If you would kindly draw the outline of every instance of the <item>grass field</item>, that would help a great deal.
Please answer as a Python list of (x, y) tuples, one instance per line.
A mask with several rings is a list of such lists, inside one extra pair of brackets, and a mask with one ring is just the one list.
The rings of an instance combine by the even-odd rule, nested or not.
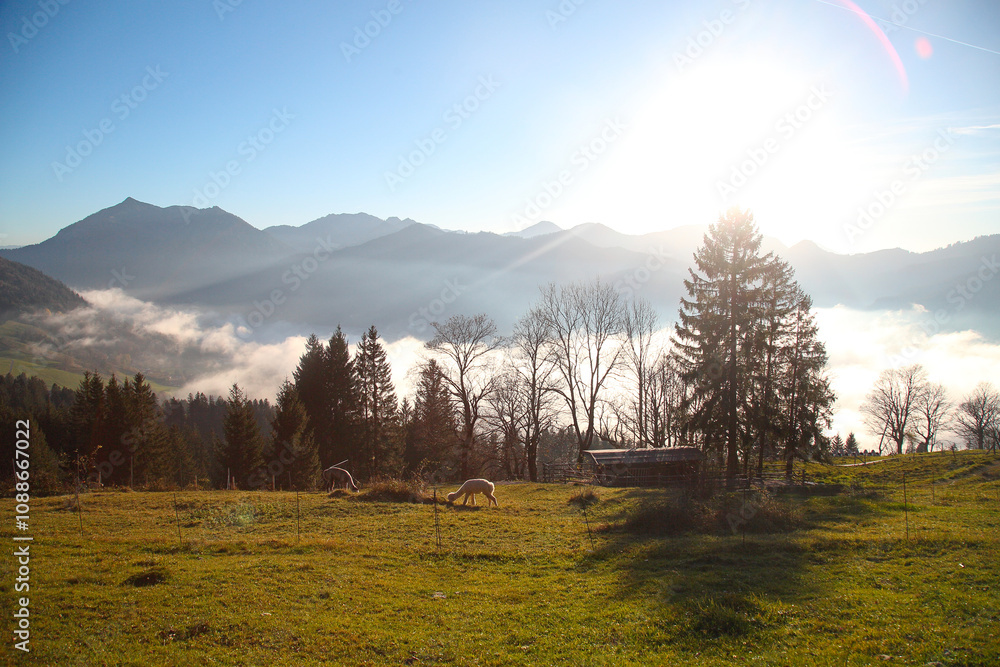
[[(874, 466), (845, 468), (811, 465), (807, 475), (840, 483), (841, 492), (762, 496), (738, 493), (707, 503), (678, 504), (676, 496), (660, 490), (596, 489), (585, 519), (577, 498), (589, 487), (533, 484), (498, 485), (499, 508), (438, 506), (442, 547), (436, 547), (433, 505), (365, 501), (354, 495), (300, 495), (301, 537), (297, 539), (296, 496), (290, 493), (185, 491), (172, 493), (103, 492), (81, 496), (84, 535), (71, 497), (34, 498), (31, 515), (31, 655), (3, 648), (8, 664), (71, 665), (729, 665), (1000, 664), (1000, 461), (983, 453), (946, 453), (895, 458)], [(3, 567), (1, 611), (8, 620), (14, 610), (13, 565)], [(904, 468), (907, 478), (906, 514), (899, 484)], [(2, 538), (12, 544), (8, 518)]]

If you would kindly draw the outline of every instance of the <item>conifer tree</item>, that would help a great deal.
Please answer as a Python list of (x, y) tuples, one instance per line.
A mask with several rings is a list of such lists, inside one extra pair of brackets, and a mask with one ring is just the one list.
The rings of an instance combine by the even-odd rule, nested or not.
[(320, 472), (320, 465), (317, 447), (311, 431), (308, 427), (308, 418), (304, 407), (294, 386), (286, 380), (282, 385), (277, 395), (275, 416), (272, 422), (273, 434), (273, 455), (285, 465), (291, 476), (292, 488), (300, 490), (308, 490), (316, 487)]
[(224, 441), (220, 457), (222, 466), (227, 469), (239, 488), (249, 488), (252, 475), (263, 465), (263, 443), (252, 407), (244, 392), (235, 382), (231, 387), (224, 424)]
[(324, 467), (336, 462), (331, 460), (331, 415), (327, 377), (327, 354), (326, 345), (313, 333), (307, 341), (306, 348), (293, 375), (296, 392), (306, 412), (308, 419), (308, 428), (317, 446)]
[(761, 300), (760, 285), (765, 262), (760, 253), (761, 237), (754, 224), (752, 214), (732, 208), (710, 228), (695, 256), (697, 271), (689, 269), (690, 279), (684, 281), (688, 296), (681, 299), (680, 320), (675, 327), (675, 352), (683, 370), (683, 378), (691, 384), (701, 406), (692, 417), (692, 424), (703, 432), (706, 446), (716, 448), (724, 458), (726, 475), (730, 480), (738, 474), (740, 448), (748, 439), (747, 398), (750, 387), (749, 361), (752, 357), (757, 303)]
[(443, 478), (457, 471), (457, 449), (459, 440), (457, 415), (451, 391), (441, 368), (436, 360), (432, 359), (420, 366), (410, 430), (407, 440), (406, 461), (411, 470), (430, 469)]
[(350, 354), (347, 338), (339, 326), (329, 342), (326, 353), (326, 387), (328, 404), (327, 408), (330, 419), (330, 443), (328, 452), (319, 451), (323, 468), (346, 459), (354, 464), (360, 458), (359, 443), (359, 421), (360, 409), (357, 378), (353, 360)]
[(390, 470), (395, 467), (395, 460), (398, 456), (399, 442), (399, 430), (396, 398), (391, 375), (391, 369), (384, 349), (379, 340), (378, 329), (373, 325), (364, 335), (356, 353), (354, 364), (358, 380), (360, 439), (362, 454), (370, 477)]

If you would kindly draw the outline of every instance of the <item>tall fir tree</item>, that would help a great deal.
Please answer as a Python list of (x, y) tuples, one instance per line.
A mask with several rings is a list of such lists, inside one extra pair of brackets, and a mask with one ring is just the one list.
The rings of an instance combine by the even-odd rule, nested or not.
[(321, 463), (325, 467), (332, 463), (330, 454), (332, 434), (328, 380), (327, 351), (325, 344), (313, 333), (307, 341), (305, 350), (293, 375), (296, 392), (306, 412), (308, 419), (308, 428), (317, 446), (320, 456)]
[(309, 490), (316, 487), (320, 472), (320, 465), (317, 446), (308, 425), (308, 418), (295, 386), (286, 380), (279, 389), (276, 401), (275, 417), (272, 423), (273, 437), (272, 455), (283, 464), (289, 473), (292, 488), (298, 490)]
[(818, 328), (812, 310), (812, 299), (800, 289), (797, 289), (795, 308), (791, 315), (793, 333), (785, 352), (787, 356), (785, 378), (782, 389), (783, 399), (786, 403), (787, 426), (785, 431), (784, 456), (786, 463), (786, 474), (791, 477), (794, 457), (806, 458), (812, 448), (817, 448), (824, 443), (823, 430), (829, 426), (835, 397), (825, 372), (828, 359), (824, 343), (818, 339)]
[(96, 459), (106, 437), (107, 408), (104, 382), (100, 374), (87, 371), (76, 392), (70, 414), (70, 422), (73, 435), (74, 445), (69, 452), (83, 469), (77, 472), (86, 477), (86, 469)]
[(405, 456), (408, 467), (412, 470), (429, 470), (440, 479), (446, 479), (458, 471), (458, 447), (459, 443), (458, 418), (452, 394), (440, 366), (435, 359), (431, 359), (420, 367)]
[(397, 402), (391, 375), (391, 368), (374, 324), (364, 335), (355, 355), (354, 366), (358, 381), (360, 443), (363, 460), (369, 477), (396, 471), (400, 452), (400, 432), (397, 411)]
[(675, 327), (675, 352), (684, 372), (683, 378), (691, 384), (700, 404), (698, 411), (692, 415), (692, 423), (704, 434), (706, 448), (716, 448), (723, 458), (727, 479), (733, 479), (739, 472), (740, 452), (749, 438), (747, 418), (747, 399), (751, 384), (749, 363), (752, 357), (757, 304), (761, 299), (760, 288), (765, 259), (760, 256), (761, 237), (754, 224), (752, 214), (731, 208), (706, 234), (703, 245), (695, 255), (697, 270), (689, 269), (690, 279), (684, 281), (688, 296), (681, 299), (680, 320)]
[(251, 478), (263, 464), (263, 443), (259, 428), (251, 405), (242, 389), (235, 382), (231, 387), (224, 424), (224, 442), (219, 459), (239, 488), (251, 488)]
[(330, 430), (330, 440), (328, 452), (320, 451), (320, 459), (324, 468), (344, 460), (350, 461), (350, 467), (356, 467), (361, 458), (359, 443), (359, 423), (360, 407), (357, 377), (347, 338), (339, 326), (327, 345), (326, 355), (326, 381)]

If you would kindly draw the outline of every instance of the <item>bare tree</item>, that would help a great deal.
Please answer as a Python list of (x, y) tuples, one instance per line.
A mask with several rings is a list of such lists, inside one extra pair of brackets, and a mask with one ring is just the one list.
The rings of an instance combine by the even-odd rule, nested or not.
[(537, 469), (538, 450), (541, 433), (552, 426), (555, 416), (553, 385), (554, 361), (548, 345), (550, 338), (545, 319), (538, 309), (533, 309), (515, 325), (511, 340), (512, 354), (511, 364), (523, 381), (518, 385), (524, 394), (525, 424), (524, 443), (529, 479), (538, 482)]
[(646, 299), (636, 298), (624, 307), (622, 323), (626, 344), (624, 348), (625, 361), (634, 378), (636, 390), (630, 406), (632, 414), (628, 420), (632, 425), (631, 434), (638, 447), (650, 447), (654, 444), (650, 427), (650, 387), (653, 368), (657, 355), (653, 345), (653, 338), (657, 330), (658, 316), (655, 310)]
[(880, 453), (886, 437), (896, 444), (896, 452), (901, 455), (909, 424), (914, 411), (916, 400), (927, 382), (926, 373), (919, 364), (899, 369), (887, 369), (881, 373), (873, 389), (861, 407), (867, 425), (873, 434), (880, 434)]
[(498, 456), (500, 464), (507, 479), (522, 479), (526, 460), (524, 445), (529, 424), (528, 395), (523, 386), (523, 377), (511, 368), (507, 368), (497, 379), (494, 389), (488, 396), (489, 410), (484, 418), (500, 437)]
[(647, 384), (649, 395), (648, 401), (649, 433), (654, 447), (672, 447), (684, 444), (685, 418), (685, 406), (690, 400), (690, 387), (683, 381), (682, 372), (673, 356), (665, 352), (656, 359), (650, 372)]
[(939, 434), (948, 427), (951, 416), (952, 406), (943, 385), (936, 383), (927, 383), (922, 387), (915, 400), (913, 418), (914, 422), (913, 431), (917, 441), (916, 452), (931, 452), (937, 441)]
[(589, 283), (574, 283), (567, 286), (548, 285), (541, 289), (541, 301), (537, 309), (550, 335), (550, 347), (559, 381), (553, 389), (565, 402), (578, 446), (578, 462), (582, 461), (584, 452), (594, 440), (599, 402), (608, 379), (621, 363), (622, 349), (620, 338), (623, 331), (623, 301), (618, 292), (598, 279)]
[(432, 322), (437, 335), (425, 346), (443, 357), (444, 378), (460, 409), (461, 425), (460, 452), (460, 472), (466, 480), (472, 473), (470, 461), (475, 441), (475, 429), (480, 417), (480, 408), (483, 401), (495, 386), (492, 353), (503, 345), (503, 339), (497, 335), (494, 321), (483, 313), (474, 316), (454, 315), (443, 324)]
[(998, 445), (997, 434), (1000, 429), (1000, 393), (988, 382), (979, 383), (971, 394), (965, 398), (959, 406), (956, 420), (958, 433), (965, 439), (969, 448), (980, 449), (996, 449)]

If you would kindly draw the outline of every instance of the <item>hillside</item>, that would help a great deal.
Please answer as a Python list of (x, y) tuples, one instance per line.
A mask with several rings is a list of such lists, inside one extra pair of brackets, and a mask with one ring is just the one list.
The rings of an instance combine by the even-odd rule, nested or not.
[(32, 267), (0, 257), (0, 323), (20, 313), (42, 309), (54, 312), (64, 312), (86, 305), (86, 301), (63, 283)]

